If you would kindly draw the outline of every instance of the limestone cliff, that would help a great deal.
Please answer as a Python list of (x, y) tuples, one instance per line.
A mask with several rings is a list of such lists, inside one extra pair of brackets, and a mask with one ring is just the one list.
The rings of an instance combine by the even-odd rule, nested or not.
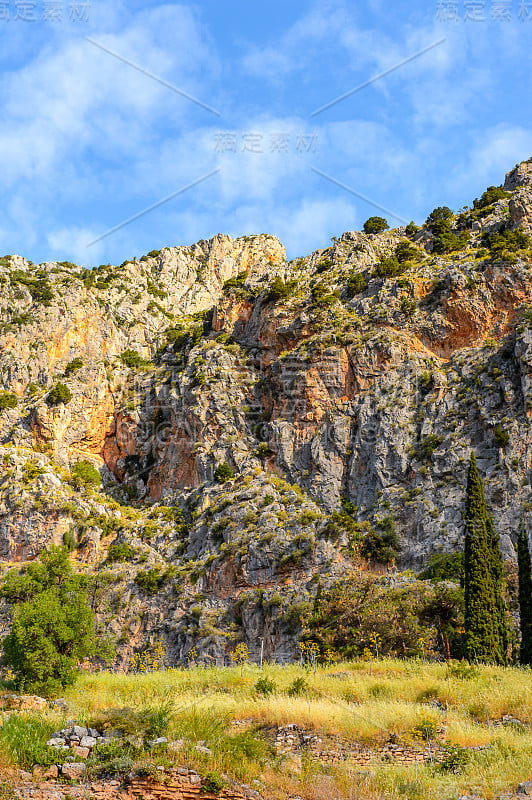
[[(301, 609), (313, 598), (317, 577), (326, 582), (348, 570), (357, 548), (352, 540), (391, 517), (400, 536), (399, 563), (420, 568), (431, 554), (461, 547), (463, 489), (469, 452), (474, 448), (506, 557), (511, 559), (518, 519), (530, 515), (532, 372), (532, 251), (527, 236), (532, 230), (532, 164), (525, 161), (506, 176), (505, 187), (446, 219), (443, 234), (435, 223), (372, 234), (346, 232), (329, 247), (288, 263), (279, 240), (265, 235), (232, 239), (221, 235), (189, 247), (165, 248), (129, 262), (88, 271), (67, 263), (32, 264), (19, 256), (1, 258), (0, 407), (0, 555), (5, 564), (33, 558), (52, 543), (68, 542), (74, 558), (98, 575), (93, 604), (116, 638), (121, 664), (134, 651), (161, 638), (171, 662), (185, 658), (195, 644), (206, 658), (221, 659), (241, 636), (255, 652), (263, 639), (267, 655), (292, 656)], [(104, 479), (101, 488), (75, 470), (89, 460)]]

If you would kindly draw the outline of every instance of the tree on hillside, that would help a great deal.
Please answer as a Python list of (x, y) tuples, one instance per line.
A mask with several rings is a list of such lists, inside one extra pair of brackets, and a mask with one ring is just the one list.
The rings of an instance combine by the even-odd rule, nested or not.
[(363, 224), (363, 229), (366, 234), (375, 234), (380, 233), (388, 229), (389, 226), (385, 218), (377, 216), (372, 216)]
[(427, 218), (425, 223), (430, 229), (435, 236), (439, 236), (450, 231), (453, 217), (453, 213), (449, 207), (445, 206), (441, 207), (438, 207), (433, 210)]
[(495, 530), (493, 516), (490, 514), (487, 521), (488, 540), (491, 547), (493, 588), (496, 611), (496, 623), (502, 660), (500, 663), (507, 665), (508, 639), (508, 629), (506, 621), (506, 607), (504, 599), (504, 577), (503, 562), (499, 537)]
[(42, 553), (40, 561), (30, 563), (22, 572), (11, 570), (7, 575), (0, 594), (11, 605), (12, 619), (11, 631), (2, 642), (5, 663), (13, 669), (17, 683), (23, 690), (51, 694), (75, 682), (77, 674), (76, 667), (79, 661), (95, 652), (95, 617), (88, 604), (85, 578), (74, 573), (66, 548), (51, 547), (49, 551)]
[(465, 509), (464, 585), (465, 603), (465, 651), (468, 659), (490, 663), (503, 664), (506, 660), (506, 630), (504, 622), (504, 606), (502, 598), (502, 557), (492, 521), (488, 518), (482, 481), (478, 473), (474, 453), (471, 453), (466, 492)]
[(518, 595), (519, 599), (521, 639), (520, 656), (520, 664), (532, 665), (532, 572), (530, 550), (524, 520), (520, 521), (517, 544), (519, 587)]

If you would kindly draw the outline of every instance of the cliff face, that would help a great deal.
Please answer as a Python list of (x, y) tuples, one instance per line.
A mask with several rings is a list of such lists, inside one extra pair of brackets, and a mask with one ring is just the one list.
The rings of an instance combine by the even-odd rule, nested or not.
[[(91, 273), (66, 263), (33, 265), (17, 255), (0, 259), (1, 308), (0, 379), (3, 391), (16, 395), (1, 413), (0, 557), (7, 563), (36, 557), (50, 543), (70, 542), (75, 557), (103, 576), (93, 603), (114, 631), (123, 664), (133, 649), (162, 638), (172, 661), (183, 658), (195, 642), (211, 658), (221, 658), (231, 646), (231, 636), (244, 635), (252, 650), (263, 636), (267, 654), (291, 656), (301, 605), (311, 600), (316, 574), (328, 581), (351, 567), (350, 526), (336, 514), (345, 503), (360, 532), (391, 516), (401, 537), (399, 562), (419, 568), (432, 553), (461, 547), (463, 489), (470, 449), (475, 450), (506, 558), (514, 555), (512, 542), (519, 518), (530, 514), (532, 373), (531, 252), (524, 240), (500, 253), (486, 234), (532, 233), (532, 164), (525, 161), (506, 176), (506, 194), (451, 219), (454, 237), (466, 232), (459, 247), (443, 252), (429, 226), (415, 233), (401, 228), (376, 235), (347, 231), (331, 247), (287, 264), (281, 243), (264, 235), (232, 240), (224, 235), (189, 247), (165, 248), (119, 267), (103, 266)], [(75, 477), (75, 463), (89, 460), (104, 478), (101, 491)], [(72, 399), (53, 405), (49, 392), (59, 381), (68, 387)], [(150, 568), (158, 573), (153, 594), (133, 578)], [(222, 484), (215, 469), (226, 462), (234, 477)]]

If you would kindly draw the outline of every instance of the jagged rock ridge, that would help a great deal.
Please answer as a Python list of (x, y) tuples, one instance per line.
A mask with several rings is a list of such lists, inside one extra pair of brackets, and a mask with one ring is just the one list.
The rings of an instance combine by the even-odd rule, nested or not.
[[(15, 396), (0, 415), (3, 456), (0, 495), (0, 548), (5, 563), (36, 557), (50, 543), (70, 542), (75, 557), (102, 576), (93, 604), (110, 604), (121, 661), (142, 644), (162, 637), (172, 660), (183, 658), (197, 641), (213, 659), (226, 655), (233, 636), (243, 635), (254, 649), (263, 636), (267, 653), (291, 657), (300, 604), (310, 600), (318, 573), (327, 582), (351, 568), (350, 534), (337, 515), (343, 504), (362, 530), (392, 516), (401, 538), (400, 562), (420, 567), (432, 553), (461, 547), (463, 486), (470, 449), (474, 447), (506, 556), (511, 558), (518, 519), (530, 513), (532, 338), (530, 251), (524, 244), (498, 258), (488, 234), (532, 231), (532, 162), (524, 162), (507, 175), (502, 196), (452, 217), (452, 236), (462, 237), (459, 248), (443, 251), (429, 225), (416, 232), (400, 228), (373, 235), (347, 231), (330, 247), (289, 263), (277, 238), (263, 235), (233, 240), (224, 235), (189, 247), (166, 248), (117, 267), (103, 266), (91, 273), (66, 263), (33, 265), (17, 255), (1, 258), (2, 328), (0, 339), (0, 376), (3, 390)], [(105, 485), (101, 492), (72, 477), (74, 464), (88, 460), (100, 470)], [(51, 405), (49, 391), (60, 382), (67, 386), (72, 399)], [(225, 484), (216, 482), (216, 468), (226, 463), (235, 476)], [(134, 577), (155, 569), (154, 593)]]

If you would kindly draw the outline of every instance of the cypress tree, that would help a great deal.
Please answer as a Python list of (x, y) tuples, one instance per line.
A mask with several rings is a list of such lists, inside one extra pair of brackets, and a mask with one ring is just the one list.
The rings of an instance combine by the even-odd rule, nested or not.
[(490, 514), (487, 521), (487, 528), (489, 540), (491, 546), (492, 568), (492, 574), (494, 598), (494, 602), (496, 617), (496, 632), (498, 635), (498, 646), (494, 659), (496, 663), (506, 665), (507, 663), (508, 639), (508, 630), (506, 620), (506, 607), (504, 599), (504, 579), (503, 562), (499, 537), (495, 530), (493, 516)]
[[(494, 545), (495, 536), (492, 522), (488, 521), (483, 485), (477, 469), (475, 456), (472, 451), (468, 474), (465, 505), (464, 591), (465, 597), (465, 649), (468, 659), (494, 663), (504, 663), (504, 647), (501, 626), (501, 610), (498, 598), (502, 581), (502, 563), (500, 567), (500, 579), (497, 578), (499, 567)], [(497, 543), (497, 549), (500, 557), (500, 550)]]
[(519, 528), (517, 545), (519, 584), (520, 627), (521, 631), (520, 664), (532, 665), (532, 574), (531, 559), (527, 535), (524, 522), (522, 519)]

